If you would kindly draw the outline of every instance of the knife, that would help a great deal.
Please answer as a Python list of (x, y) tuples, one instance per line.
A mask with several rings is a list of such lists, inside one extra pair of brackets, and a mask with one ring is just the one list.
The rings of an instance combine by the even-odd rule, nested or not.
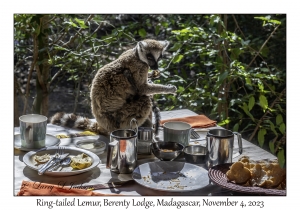
[(206, 138), (201, 138), (199, 139), (190, 139), (189, 143), (190, 142), (201, 141), (206, 140)]
[(134, 180), (129, 180), (125, 181), (121, 181), (108, 183), (95, 184), (89, 185), (85, 185), (81, 187), (87, 190), (96, 190), (103, 189), (116, 188), (121, 187), (128, 183), (132, 183), (131, 184), (135, 182)]
[(61, 155), (59, 156), (61, 157), (57, 158), (55, 156), (50, 159), (47, 163), (38, 170), (38, 174), (41, 175), (43, 175), (48, 169), (57, 164), (63, 159), (69, 155), (69, 153), (66, 153)]

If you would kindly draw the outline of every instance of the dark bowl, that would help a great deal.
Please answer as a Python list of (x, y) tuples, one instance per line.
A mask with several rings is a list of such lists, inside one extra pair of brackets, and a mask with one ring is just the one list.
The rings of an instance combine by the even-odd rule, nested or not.
[(186, 146), (183, 151), (184, 152), (184, 156), (186, 161), (187, 162), (195, 164), (203, 164), (205, 163), (206, 153), (206, 147), (199, 145), (189, 145), (191, 146)]
[(156, 142), (151, 144), (151, 150), (154, 155), (159, 159), (165, 161), (171, 161), (178, 157), (182, 152), (184, 148), (184, 147), (182, 144), (174, 142)]

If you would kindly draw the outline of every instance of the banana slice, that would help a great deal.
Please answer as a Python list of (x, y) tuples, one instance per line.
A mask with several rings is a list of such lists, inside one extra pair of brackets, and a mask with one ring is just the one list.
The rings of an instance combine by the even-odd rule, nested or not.
[(49, 161), (51, 157), (49, 154), (45, 154), (40, 156), (36, 155), (34, 156), (34, 160), (38, 163), (45, 163)]
[(92, 163), (92, 158), (87, 155), (83, 153), (81, 154), (80, 154), (71, 158), (72, 162), (71, 163), (71, 167), (74, 169), (79, 169), (77, 170), (83, 169), (89, 167)]

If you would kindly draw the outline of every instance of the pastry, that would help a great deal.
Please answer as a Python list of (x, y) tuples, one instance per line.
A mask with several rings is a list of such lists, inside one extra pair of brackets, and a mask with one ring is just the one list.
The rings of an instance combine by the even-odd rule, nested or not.
[(243, 163), (238, 161), (239, 162), (234, 163), (230, 168), (230, 169), (226, 174), (229, 181), (233, 181), (237, 184), (243, 184), (247, 183), (250, 178), (251, 178), (251, 174), (249, 170), (249, 169), (246, 168)]

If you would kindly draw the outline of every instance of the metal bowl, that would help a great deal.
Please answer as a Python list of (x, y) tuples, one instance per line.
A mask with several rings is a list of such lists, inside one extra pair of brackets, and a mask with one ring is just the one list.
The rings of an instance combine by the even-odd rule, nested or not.
[(171, 161), (178, 157), (182, 152), (184, 148), (185, 147), (181, 144), (176, 142), (156, 142), (151, 144), (151, 150), (154, 155), (159, 159), (165, 161)]
[(184, 152), (184, 156), (186, 161), (187, 162), (195, 164), (203, 164), (205, 163), (206, 153), (206, 147), (199, 145), (189, 145), (191, 146), (186, 146), (183, 151)]

